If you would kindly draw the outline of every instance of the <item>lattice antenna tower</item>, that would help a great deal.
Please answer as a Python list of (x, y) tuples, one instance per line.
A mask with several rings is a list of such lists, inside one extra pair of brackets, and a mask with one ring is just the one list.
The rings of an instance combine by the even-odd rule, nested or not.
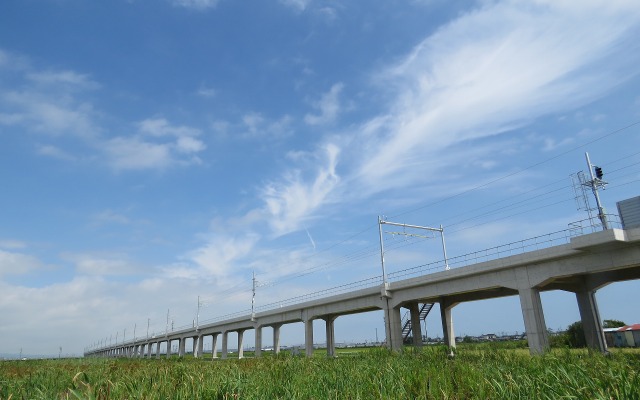
[[(598, 192), (598, 189), (604, 189), (608, 182), (602, 180), (603, 174), (602, 168), (598, 166), (593, 166), (590, 161), (588, 153), (585, 153), (589, 174), (588, 178), (583, 170), (571, 175), (572, 183), (577, 209), (587, 211), (589, 219), (589, 223), (593, 231), (601, 226), (604, 231), (609, 228), (604, 208), (601, 204)], [(595, 207), (591, 205), (588, 194), (589, 190), (593, 193), (596, 203)], [(599, 222), (595, 219), (599, 219)]]

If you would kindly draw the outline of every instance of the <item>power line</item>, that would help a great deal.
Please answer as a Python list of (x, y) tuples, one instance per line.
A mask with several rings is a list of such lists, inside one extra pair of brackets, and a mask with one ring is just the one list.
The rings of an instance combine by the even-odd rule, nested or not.
[[(616, 129), (598, 137), (541, 161), (530, 165), (519, 170), (496, 178), (457, 193), (409, 210), (395, 214), (390, 218), (395, 218), (405, 215), (460, 197), (522, 173), (586, 147), (592, 144), (639, 125), (639, 120), (623, 127)], [(376, 255), (378, 250), (377, 246), (371, 245), (332, 260), (322, 262), (304, 270), (282, 277), (272, 284), (276, 285), (320, 271), (358, 261)], [(507, 210), (511, 210), (518, 205), (525, 206), (533, 199), (540, 198), (559, 191), (567, 187), (556, 188), (528, 199), (506, 205), (475, 216), (449, 224), (449, 227), (461, 224), (468, 221), (496, 214)], [(344, 239), (299, 260), (303, 262), (314, 259), (327, 252), (350, 241), (354, 238), (376, 228), (378, 224), (372, 224)], [(573, 199), (562, 199), (562, 200), (490, 220), (472, 226), (462, 227), (450, 232), (454, 233), (546, 208), (567, 202)], [(554, 182), (541, 186), (489, 205), (478, 208), (456, 216), (473, 213), (519, 197), (559, 183), (561, 179)], [(250, 281), (243, 281), (217, 294), (221, 296), (232, 293), (238, 293), (237, 289), (250, 283)], [(397, 249), (416, 244), (418, 240), (406, 242), (395, 247), (391, 245), (388, 250)], [(604, 165), (611, 165), (640, 154), (640, 151), (621, 158)], [(639, 164), (638, 162), (607, 172), (612, 174)], [(628, 182), (609, 186), (613, 188), (627, 185), (639, 181), (635, 180)], [(251, 292), (250, 288), (247, 285), (246, 292)], [(241, 294), (246, 291), (240, 290)]]
[(484, 183), (450, 196), (431, 202), (427, 204), (392, 216), (392, 218), (396, 218), (400, 216), (415, 212), (423, 209), (464, 195), (506, 179), (554, 160), (573, 152), (586, 147), (590, 145), (640, 124), (640, 120), (607, 133), (580, 145), (560, 153), (554, 156), (526, 167), (522, 169), (494, 179)]

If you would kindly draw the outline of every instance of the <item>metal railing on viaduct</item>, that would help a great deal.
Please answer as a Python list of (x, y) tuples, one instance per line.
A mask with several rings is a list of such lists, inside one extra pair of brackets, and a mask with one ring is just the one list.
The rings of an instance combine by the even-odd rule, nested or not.
[(195, 357), (203, 356), (204, 340), (211, 340), (212, 357), (218, 357), (218, 338), (222, 340), (220, 358), (226, 358), (228, 354), (228, 335), (233, 332), (237, 333), (238, 357), (243, 357), (243, 333), (251, 329), (255, 330), (255, 356), (261, 356), (263, 328), (273, 328), (273, 352), (280, 351), (280, 329), (283, 324), (304, 323), (305, 353), (310, 356), (313, 351), (313, 321), (325, 320), (327, 354), (333, 356), (335, 351), (334, 321), (341, 316), (378, 310), (384, 311), (386, 347), (395, 350), (401, 350), (403, 343), (400, 308), (408, 308), (412, 319), (414, 346), (422, 346), (422, 338), (419, 310), (419, 303), (439, 303), (445, 343), (453, 349), (455, 342), (451, 313), (454, 307), (463, 302), (509, 296), (519, 297), (530, 353), (535, 354), (546, 352), (549, 345), (540, 292), (554, 290), (562, 290), (575, 293), (588, 345), (604, 353), (607, 349), (596, 301), (595, 293), (599, 288), (614, 282), (640, 278), (640, 229), (612, 229), (576, 236), (573, 228), (448, 259), (449, 270), (442, 271), (445, 261), (412, 267), (388, 274), (386, 284), (381, 284), (381, 277), (374, 277), (258, 307), (253, 314), (250, 310), (203, 321), (197, 327), (189, 326), (143, 338), (135, 338), (115, 345), (95, 346), (85, 351), (85, 356), (110, 357), (159, 357), (162, 344), (165, 349), (164, 354), (170, 357), (173, 342), (177, 342), (178, 354), (185, 355), (187, 339), (192, 339), (192, 351)]

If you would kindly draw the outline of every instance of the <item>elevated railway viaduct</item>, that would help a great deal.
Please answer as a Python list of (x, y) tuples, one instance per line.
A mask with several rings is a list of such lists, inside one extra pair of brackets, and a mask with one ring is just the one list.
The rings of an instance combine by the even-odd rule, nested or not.
[(178, 355), (184, 355), (187, 340), (192, 339), (194, 356), (202, 356), (204, 340), (212, 340), (213, 357), (217, 357), (218, 341), (221, 337), (221, 359), (228, 356), (228, 333), (237, 332), (239, 357), (243, 356), (243, 333), (248, 330), (255, 329), (255, 356), (261, 356), (263, 328), (272, 328), (274, 351), (280, 350), (280, 329), (283, 324), (303, 323), (305, 327), (305, 352), (309, 357), (313, 351), (313, 321), (324, 320), (326, 325), (327, 355), (335, 355), (334, 321), (341, 316), (378, 310), (384, 310), (386, 343), (390, 349), (400, 351), (403, 344), (401, 320), (401, 308), (409, 309), (412, 321), (414, 345), (422, 346), (419, 316), (419, 303), (439, 303), (445, 343), (452, 348), (456, 345), (451, 313), (453, 308), (463, 302), (509, 296), (519, 299), (529, 347), (531, 354), (541, 354), (549, 348), (549, 344), (540, 292), (561, 289), (575, 294), (588, 346), (603, 352), (607, 350), (596, 300), (595, 293), (599, 288), (614, 282), (640, 278), (640, 228), (626, 230), (614, 229), (573, 237), (567, 243), (476, 263), (440, 272), (430, 273), (370, 286), (250, 314), (166, 333), (162, 337), (135, 338), (127, 342), (89, 349), (84, 356), (114, 356), (143, 357), (160, 356), (161, 344), (166, 344), (166, 354), (170, 356), (172, 343), (178, 342)]

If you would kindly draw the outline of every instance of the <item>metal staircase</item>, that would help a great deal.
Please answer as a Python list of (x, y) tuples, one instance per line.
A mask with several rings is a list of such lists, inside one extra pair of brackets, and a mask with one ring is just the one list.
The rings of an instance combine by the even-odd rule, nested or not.
[[(402, 318), (402, 333), (403, 341), (406, 343), (412, 331), (412, 324), (410, 315), (410, 311), (406, 311)], [(424, 321), (434, 305), (434, 303), (424, 303), (420, 306), (419, 319)]]

